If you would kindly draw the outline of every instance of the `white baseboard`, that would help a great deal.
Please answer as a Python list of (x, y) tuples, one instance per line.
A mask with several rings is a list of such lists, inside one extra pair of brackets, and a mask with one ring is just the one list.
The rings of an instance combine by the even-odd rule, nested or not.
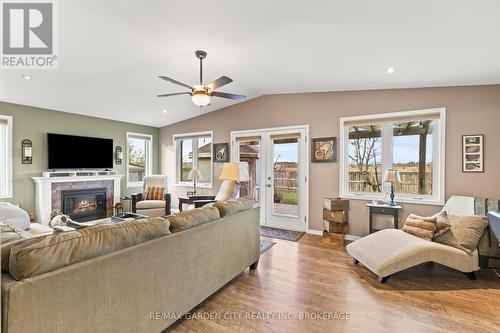
[(308, 229), (307, 229), (306, 233), (316, 235), (323, 235), (323, 231), (322, 230)]
[(353, 241), (357, 240), (363, 237), (359, 236), (358, 236), (347, 234), (346, 233), (345, 238), (346, 240)]
[[(307, 229), (306, 233), (314, 235), (317, 235), (322, 236), (323, 234), (323, 230)], [(362, 237), (354, 235), (346, 234), (345, 236), (345, 240), (354, 241), (361, 238)]]

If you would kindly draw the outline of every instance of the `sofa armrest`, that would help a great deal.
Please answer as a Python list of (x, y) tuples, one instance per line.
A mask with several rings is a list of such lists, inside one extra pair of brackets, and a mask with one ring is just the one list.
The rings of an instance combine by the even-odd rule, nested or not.
[(171, 215), (171, 194), (169, 193), (165, 193), (164, 197), (165, 203), (165, 214), (166, 216)]
[(137, 193), (135, 194), (131, 194), (132, 204), (132, 213), (136, 213), (136, 206), (137, 202), (142, 201), (143, 199), (143, 194), (141, 193)]

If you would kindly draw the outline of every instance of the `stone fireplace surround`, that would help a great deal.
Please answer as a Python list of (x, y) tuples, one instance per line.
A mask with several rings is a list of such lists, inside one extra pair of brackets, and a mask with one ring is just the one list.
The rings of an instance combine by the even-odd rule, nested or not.
[(94, 176), (72, 176), (50, 177), (32, 177), (36, 187), (36, 210), (37, 222), (46, 225), (50, 222), (50, 215), (53, 209), (61, 209), (62, 200), (61, 195), (61, 190), (77, 189), (100, 188), (106, 188), (107, 205), (107, 216), (112, 216), (114, 203), (120, 202), (120, 182), (122, 176), (116, 175), (96, 175)]

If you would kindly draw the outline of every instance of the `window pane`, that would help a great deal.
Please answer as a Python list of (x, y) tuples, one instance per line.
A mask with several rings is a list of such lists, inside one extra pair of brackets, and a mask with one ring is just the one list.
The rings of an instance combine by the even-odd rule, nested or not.
[(239, 141), (239, 162), (247, 162), (249, 166), (249, 172), (250, 180), (246, 181), (240, 182), (240, 197), (248, 197), (252, 199), (256, 202), (259, 202), (260, 190), (260, 174), (261, 170), (260, 159), (260, 139), (255, 139), (251, 140), (245, 140)]
[(129, 137), (128, 140), (128, 178), (129, 182), (142, 182), (144, 177), (146, 174), (146, 146), (147, 140), (139, 138)]
[(298, 138), (291, 138), (289, 139), (273, 139), (273, 154), (274, 162), (273, 167), (274, 179), (273, 214), (295, 216), (299, 216), (298, 195), (298, 163), (299, 151)]
[(381, 125), (364, 125), (362, 126), (355, 126), (349, 127), (348, 158), (348, 191), (353, 192), (381, 192), (381, 186), (382, 174), (381, 165), (382, 161), (381, 150)]
[(418, 121), (397, 123), (393, 124), (393, 168), (400, 172), (401, 179), (400, 183), (395, 184), (395, 191), (399, 193), (411, 194), (432, 195), (432, 144), (433, 120), (425, 120), (423, 121)]
[(212, 156), (211, 137), (205, 137), (203, 138), (197, 138), (198, 144), (197, 167), (200, 172), (202, 177), (199, 181), (201, 183), (209, 183), (211, 179), (211, 162)]
[(193, 167), (193, 151), (192, 146), (193, 140), (191, 139), (184, 139), (186, 140), (182, 140), (180, 144), (181, 148), (181, 181), (190, 181), (189, 178), (189, 174), (191, 170)]

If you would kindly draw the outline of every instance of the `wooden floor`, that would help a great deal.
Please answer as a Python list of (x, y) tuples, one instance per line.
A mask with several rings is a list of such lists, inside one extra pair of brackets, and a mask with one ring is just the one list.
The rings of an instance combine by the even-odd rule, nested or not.
[[(463, 274), (436, 264), (425, 264), (392, 276), (386, 284), (380, 284), (375, 276), (361, 265), (353, 264), (348, 254), (337, 244), (325, 244), (321, 237), (306, 234), (298, 243), (272, 239), (278, 243), (262, 255), (257, 270), (243, 273), (192, 312), (193, 316), (210, 319), (182, 319), (165, 332), (385, 332), (484, 332), (500, 332), (500, 279), (491, 269), (477, 272), (477, 281), (467, 280)], [(245, 316), (270, 316), (281, 312), (282, 319), (249, 319)], [(300, 313), (307, 313), (312, 316), (322, 314), (324, 319), (299, 319)], [(349, 319), (327, 319), (338, 317), (347, 314)]]

